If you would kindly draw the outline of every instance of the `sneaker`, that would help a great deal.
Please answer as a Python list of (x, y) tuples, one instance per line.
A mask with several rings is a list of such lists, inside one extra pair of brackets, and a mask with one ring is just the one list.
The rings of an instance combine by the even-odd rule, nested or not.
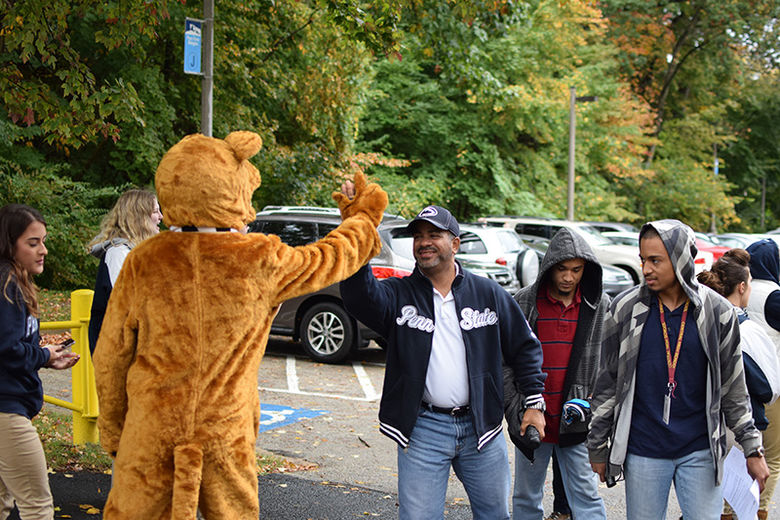
[(572, 515), (555, 511), (545, 518), (545, 520), (570, 520)]

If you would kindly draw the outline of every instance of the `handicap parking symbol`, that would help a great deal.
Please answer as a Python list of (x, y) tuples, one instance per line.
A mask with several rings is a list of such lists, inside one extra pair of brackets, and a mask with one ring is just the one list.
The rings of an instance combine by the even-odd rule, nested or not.
[(297, 409), (281, 405), (267, 404), (262, 404), (259, 431), (262, 432), (300, 421), (304, 419), (316, 417), (330, 412), (324, 410), (317, 410), (301, 408)]

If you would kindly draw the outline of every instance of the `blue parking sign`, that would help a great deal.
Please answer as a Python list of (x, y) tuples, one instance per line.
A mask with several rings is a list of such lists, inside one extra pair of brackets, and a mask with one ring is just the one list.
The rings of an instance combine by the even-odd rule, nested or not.
[(202, 35), (202, 28), (203, 20), (185, 18), (185, 25), (184, 52), (184, 73), (201, 75), (201, 57)]

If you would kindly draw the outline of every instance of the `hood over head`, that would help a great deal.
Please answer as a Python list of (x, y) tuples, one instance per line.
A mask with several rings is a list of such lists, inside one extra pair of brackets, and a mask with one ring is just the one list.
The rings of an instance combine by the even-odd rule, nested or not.
[(546, 253), (542, 261), (536, 283), (536, 292), (548, 278), (548, 271), (558, 263), (576, 258), (583, 258), (586, 262), (580, 288), (582, 297), (592, 305), (598, 304), (602, 291), (602, 267), (587, 241), (577, 232), (564, 227), (560, 229), (552, 238)]
[[(666, 219), (649, 222), (643, 225), (639, 234), (640, 242), (650, 228), (654, 229), (660, 237), (673, 265), (677, 279), (681, 284), (684, 291), (693, 304), (697, 307), (701, 305), (701, 299), (698, 294), (699, 284), (695, 276), (695, 267), (694, 260), (699, 251), (697, 250), (694, 231), (687, 225), (676, 219)], [(647, 289), (646, 282), (643, 278), (641, 285)]]
[(240, 229), (255, 219), (255, 212), (251, 204), (251, 195), (261, 182), (258, 170), (247, 160), (258, 152), (262, 146), (262, 139), (252, 131), (231, 132), (224, 140), (197, 134), (186, 136), (163, 156), (156, 172), (155, 183), (158, 198), (166, 226), (190, 226)]
[(780, 257), (778, 245), (773, 239), (763, 239), (752, 244), (745, 249), (751, 254), (750, 263), (750, 268), (751, 274), (754, 279), (767, 280), (780, 284)]

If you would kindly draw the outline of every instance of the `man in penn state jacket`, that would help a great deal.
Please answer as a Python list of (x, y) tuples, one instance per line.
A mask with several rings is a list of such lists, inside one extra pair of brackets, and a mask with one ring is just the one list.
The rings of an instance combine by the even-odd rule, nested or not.
[(507, 292), (494, 282), (466, 272), (455, 259), (459, 244), (459, 225), (449, 211), (439, 206), (427, 206), (409, 224), (416, 266), (411, 276), (377, 281), (367, 266), (341, 284), (342, 297), (349, 311), (358, 319), (382, 335), (387, 341), (386, 371), (379, 413), (380, 431), (398, 443), (399, 519), (404, 520), (426, 520), (443, 518), (448, 476), (452, 466), (467, 490), (474, 519), (508, 519), (510, 471), (502, 427), (503, 405), (502, 362), (513, 369), (518, 388), (526, 395), (521, 434), (530, 424), (543, 434), (544, 424), (542, 391), (545, 377), (541, 371), (542, 352), (519, 307)]

